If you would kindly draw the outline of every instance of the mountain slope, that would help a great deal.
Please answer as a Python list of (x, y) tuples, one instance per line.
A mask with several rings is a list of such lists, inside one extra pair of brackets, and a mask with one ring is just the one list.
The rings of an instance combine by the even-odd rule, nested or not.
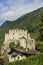
[(9, 29), (19, 28), (20, 29), (27, 29), (29, 33), (30, 31), (31, 35), (31, 36), (37, 40), (39, 34), (38, 29), (38, 25), (40, 22), (40, 17), (42, 12), (43, 14), (43, 7), (41, 8), (40, 8), (30, 13), (26, 14), (23, 16), (14, 21), (8, 21), (4, 22), (4, 23), (0, 28), (0, 42), (1, 44), (4, 40), (4, 36), (6, 32), (8, 32)]

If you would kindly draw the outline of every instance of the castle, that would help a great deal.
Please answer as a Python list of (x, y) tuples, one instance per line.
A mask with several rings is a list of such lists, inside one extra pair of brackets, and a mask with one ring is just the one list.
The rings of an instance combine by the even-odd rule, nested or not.
[[(15, 29), (12, 29), (11, 31), (10, 29), (8, 33), (5, 33), (5, 39), (3, 45), (4, 45), (2, 49), (2, 54), (4, 49), (5, 50), (6, 50), (7, 53), (5, 54), (9, 57), (6, 57), (10, 59), (8, 59), (9, 61), (10, 62), (11, 62), (15, 60), (20, 59), (18, 60), (25, 58), (29, 55), (33, 55), (38, 53), (37, 52), (35, 49), (35, 40), (31, 38), (30, 34), (26, 31), (28, 30)], [(14, 47), (14, 49), (12, 51), (9, 47), (9, 44), (12, 42), (14, 42), (15, 45), (19, 43), (16, 43), (19, 41), (20, 45), (20, 47), (23, 47), (23, 49), (18, 49)]]
[(27, 30), (15, 29), (13, 30), (9, 30), (9, 33), (5, 33), (5, 38), (4, 45), (9, 46), (10, 41), (11, 42), (14, 42), (16, 45), (18, 40), (20, 42), (20, 46), (22, 46), (24, 48), (32, 49), (35, 50), (35, 40), (31, 38), (29, 32), (28, 34)]

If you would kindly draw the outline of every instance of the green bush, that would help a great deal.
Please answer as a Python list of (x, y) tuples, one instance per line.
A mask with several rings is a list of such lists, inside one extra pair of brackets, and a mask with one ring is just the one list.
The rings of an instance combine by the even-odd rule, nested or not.
[(20, 48), (20, 42), (18, 41), (16, 45), (16, 48)]
[(10, 48), (14, 48), (15, 45), (14, 42), (11, 42), (9, 45)]
[(43, 52), (43, 42), (39, 41), (37, 41), (36, 44), (36, 50), (40, 51), (38, 52)]
[(10, 62), (5, 62), (4, 65), (43, 65), (43, 53), (38, 54), (33, 56), (31, 56), (25, 59), (21, 60), (19, 60), (12, 62), (8, 63)]

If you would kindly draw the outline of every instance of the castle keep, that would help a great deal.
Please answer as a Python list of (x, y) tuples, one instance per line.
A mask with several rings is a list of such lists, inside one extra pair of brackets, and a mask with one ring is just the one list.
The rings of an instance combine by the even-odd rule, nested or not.
[(10, 41), (11, 42), (14, 42), (16, 45), (18, 40), (20, 42), (20, 46), (24, 47), (22, 48), (27, 48), (31, 50), (31, 49), (34, 50), (35, 50), (35, 40), (31, 38), (30, 34), (26, 31), (28, 30), (15, 29), (13, 30), (9, 30), (9, 33), (5, 33), (5, 40), (3, 44), (7, 46), (9, 46)]

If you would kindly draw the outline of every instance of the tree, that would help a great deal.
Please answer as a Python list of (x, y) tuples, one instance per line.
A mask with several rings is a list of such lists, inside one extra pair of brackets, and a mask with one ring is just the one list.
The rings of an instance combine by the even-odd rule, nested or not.
[(1, 54), (2, 45), (0, 45), (0, 46), (0, 56), (2, 53)]
[(43, 41), (43, 14), (41, 14), (41, 22), (39, 26), (40, 38), (41, 41)]
[(20, 48), (20, 42), (18, 41), (16, 45), (16, 48)]
[(11, 42), (9, 45), (10, 48), (14, 48), (15, 45), (14, 42)]

